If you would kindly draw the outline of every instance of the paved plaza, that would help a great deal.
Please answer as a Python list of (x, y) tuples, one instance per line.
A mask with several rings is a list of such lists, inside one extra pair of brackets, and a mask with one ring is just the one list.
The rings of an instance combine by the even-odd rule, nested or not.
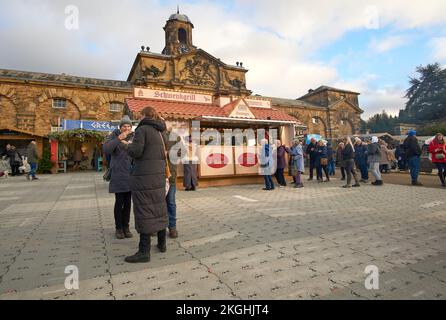
[[(308, 182), (303, 189), (286, 188), (269, 192), (262, 191), (260, 185), (236, 186), (201, 189), (196, 192), (179, 191), (177, 195), (179, 239), (168, 239), (168, 253), (159, 253), (152, 240), (151, 263), (132, 265), (124, 262), (124, 256), (136, 253), (137, 238), (122, 240), (114, 239), (113, 195), (108, 194), (108, 186), (97, 173), (43, 175), (39, 181), (27, 182), (24, 177), (0, 179), (0, 299), (371, 299), (446, 299), (446, 208), (445, 190), (387, 184), (378, 188), (369, 185), (346, 190), (341, 188), (342, 182), (338, 180), (327, 183)], [(78, 266), (80, 278), (79, 290), (65, 290), (65, 268), (70, 265)], [(379, 290), (369, 290), (365, 288), (366, 266), (375, 265), (379, 271)]]

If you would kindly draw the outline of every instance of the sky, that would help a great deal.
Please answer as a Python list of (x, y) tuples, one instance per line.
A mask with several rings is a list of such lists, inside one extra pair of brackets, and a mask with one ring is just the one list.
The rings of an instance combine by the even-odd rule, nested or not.
[(409, 85), (409, 77), (416, 76), (415, 67), (437, 62), (446, 67), (446, 0), (310, 0), (254, 0), (230, 0), (226, 1), (196, 0), (183, 1), (157, 0), (0, 0), (0, 68), (81, 76), (107, 79), (126, 80), (134, 60), (142, 45), (149, 46), (152, 52), (161, 53), (165, 43), (163, 28), (169, 16), (175, 12), (178, 4), (182, 13), (187, 15), (195, 26), (193, 37), (194, 45), (232, 65), (241, 61), (247, 70), (247, 87), (255, 94), (276, 97), (295, 99), (322, 85), (360, 92), (360, 106), (364, 111), (363, 120), (383, 110), (394, 115), (405, 106), (405, 92)]

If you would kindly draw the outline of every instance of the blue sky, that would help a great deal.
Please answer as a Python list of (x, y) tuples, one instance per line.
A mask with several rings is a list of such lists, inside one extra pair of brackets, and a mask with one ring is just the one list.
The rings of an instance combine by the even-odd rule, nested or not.
[[(90, 77), (125, 80), (141, 45), (149, 45), (153, 52), (161, 52), (164, 46), (164, 33), (162, 28), (170, 14), (175, 13), (179, 3), (181, 13), (187, 14), (194, 24), (194, 44), (231, 65), (241, 60), (248, 69), (247, 86), (256, 94), (296, 99), (322, 84), (360, 92), (360, 105), (365, 111), (363, 119), (383, 110), (395, 115), (405, 104), (404, 93), (408, 86), (408, 77), (413, 74), (416, 66), (437, 62), (446, 65), (446, 0), (347, 0), (331, 1), (243, 0), (221, 1), (199, 0), (181, 1), (159, 0), (91, 0), (18, 0), (14, 1), (0, 0), (0, 43), (5, 44), (0, 51), (0, 68), (56, 73), (63, 73)], [(64, 25), (66, 19), (65, 8), (74, 4), (79, 10), (79, 30), (67, 30)]]

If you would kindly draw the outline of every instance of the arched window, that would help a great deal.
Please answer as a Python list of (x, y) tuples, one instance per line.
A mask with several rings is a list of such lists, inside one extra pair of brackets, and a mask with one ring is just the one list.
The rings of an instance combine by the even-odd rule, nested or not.
[(109, 106), (109, 111), (112, 112), (122, 112), (123, 108), (123, 104), (119, 102), (111, 102)]
[(185, 29), (181, 28), (178, 31), (178, 39), (180, 43), (187, 44), (187, 33)]

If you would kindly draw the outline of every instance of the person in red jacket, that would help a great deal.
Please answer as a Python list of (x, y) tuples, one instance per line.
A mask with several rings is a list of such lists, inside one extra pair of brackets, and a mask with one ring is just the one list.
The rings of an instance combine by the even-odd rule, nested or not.
[(429, 147), (429, 151), (432, 155), (432, 162), (437, 166), (438, 170), (438, 174), (440, 178), (443, 187), (446, 187), (446, 180), (445, 182), (446, 174), (446, 146), (443, 134), (437, 133), (434, 140), (430, 143)]

